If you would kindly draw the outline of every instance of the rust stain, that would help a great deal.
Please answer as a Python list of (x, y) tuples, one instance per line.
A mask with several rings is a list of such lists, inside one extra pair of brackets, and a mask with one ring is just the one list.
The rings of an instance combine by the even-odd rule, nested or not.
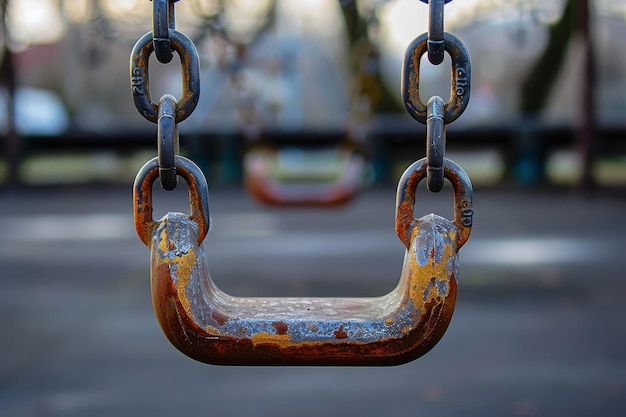
[(177, 265), (176, 274), (176, 290), (181, 303), (187, 314), (191, 314), (191, 308), (190, 310), (191, 303), (187, 295), (186, 288), (189, 284), (193, 271), (193, 267), (196, 265), (197, 261), (195, 250), (190, 249), (186, 252), (176, 257), (171, 263)]
[(413, 215), (413, 209), (407, 201), (403, 201), (397, 211), (396, 230), (399, 238), (407, 247), (409, 240), (409, 234), (410, 226), (414, 218)]
[(312, 323), (310, 323), (309, 326), (308, 326), (311, 331), (316, 332), (319, 330), (319, 327)]
[[(454, 242), (458, 242), (459, 237), (457, 232), (453, 230), (449, 230), (451, 231), (448, 231), (448, 235), (451, 241)], [(456, 250), (458, 253), (458, 247), (457, 245)]]
[(214, 320), (215, 320), (217, 324), (221, 326), (225, 325), (228, 321), (228, 317), (216, 311), (213, 311), (213, 313), (211, 315)]
[(437, 277), (431, 277), (431, 278), (428, 283), (424, 292), (423, 298), (425, 302), (428, 300), (436, 300), (440, 301), (441, 299), (438, 289), (436, 285)]
[(335, 338), (340, 339), (344, 339), (348, 338), (348, 334), (344, 331), (344, 324), (340, 325), (339, 329), (333, 332)]
[[(167, 230), (164, 229), (166, 228), (163, 228), (158, 239), (158, 246), (160, 253), (165, 253), (169, 251), (167, 243), (169, 240), (167, 237)], [(164, 258), (164, 262), (168, 263), (168, 260)]]
[(152, 189), (152, 185), (159, 170), (155, 170), (155, 172), (148, 172), (145, 177), (138, 186), (134, 188), (134, 203), (133, 203), (135, 210), (135, 228), (142, 242), (150, 248), (152, 237), (152, 233), (156, 225), (152, 218), (152, 208), (151, 203)]
[[(447, 286), (448, 289), (446, 293), (440, 293), (438, 287), (433, 280), (433, 276), (440, 280), (445, 280), (449, 282), (453, 279), (452, 272), (448, 270), (448, 260), (455, 256), (456, 252), (451, 243), (445, 243), (443, 250), (443, 257), (441, 261), (436, 262), (434, 256), (434, 247), (430, 252), (430, 256), (428, 261), (424, 266), (419, 265), (412, 255), (409, 268), (411, 284), (409, 297), (413, 302), (417, 310), (422, 311), (426, 309), (427, 303), (431, 300), (435, 300), (439, 302), (446, 299), (450, 294), (450, 285)], [(451, 231), (447, 234), (447, 238), (455, 237), (455, 233)]]
[(282, 348), (293, 346), (296, 343), (292, 342), (290, 335), (271, 334), (267, 332), (261, 332), (254, 335), (252, 335), (250, 339), (254, 345), (273, 344), (277, 345)]
[(384, 321), (385, 325), (390, 326), (394, 324), (395, 322), (394, 318), (392, 317), (389, 318)]
[(288, 326), (286, 323), (282, 322), (273, 322), (272, 325), (276, 330), (276, 334), (279, 335), (286, 335), (288, 330)]

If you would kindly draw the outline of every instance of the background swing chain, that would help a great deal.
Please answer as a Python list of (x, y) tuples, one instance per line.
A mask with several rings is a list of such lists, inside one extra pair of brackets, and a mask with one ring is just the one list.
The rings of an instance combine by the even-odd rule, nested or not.
[[(187, 36), (175, 30), (175, 20), (174, 5), (178, 0), (153, 0), (153, 29), (138, 40), (132, 50), (130, 66), (131, 90), (136, 109), (148, 120), (157, 124), (157, 139), (159, 174), (160, 186), (166, 190), (173, 190), (177, 184), (176, 166), (175, 161), (179, 151), (178, 123), (187, 118), (194, 110), (199, 99), (200, 90), (199, 57), (194, 44)], [(164, 94), (157, 104), (151, 100), (148, 68), (150, 55), (154, 52), (158, 62), (166, 64), (173, 59), (173, 51), (177, 52), (181, 60), (182, 80), (182, 95), (178, 102), (171, 94)]]

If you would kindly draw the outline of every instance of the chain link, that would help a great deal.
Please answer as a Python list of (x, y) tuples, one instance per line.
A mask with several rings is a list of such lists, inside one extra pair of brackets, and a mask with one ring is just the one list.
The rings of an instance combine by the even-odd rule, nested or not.
[(432, 64), (437, 65), (441, 64), (444, 59), (445, 46), (444, 41), (444, 0), (430, 0), (429, 5), (429, 15), (428, 38), (427, 47), (429, 60)]
[(159, 176), (161, 185), (165, 190), (173, 190), (177, 184), (177, 179), (175, 161), (175, 157), (179, 151), (179, 143), (178, 126), (175, 121), (175, 112), (176, 100), (171, 94), (164, 94), (161, 98), (159, 103), (157, 131)]
[[(185, 35), (176, 31), (170, 31), (171, 46), (179, 55), (181, 63), (182, 94), (176, 106), (176, 122), (180, 123), (191, 115), (197, 104), (200, 92), (199, 57), (193, 42)], [(151, 31), (138, 40), (132, 51), (130, 64), (131, 72), (131, 87), (133, 99), (136, 107), (140, 113), (151, 122), (156, 123), (158, 118), (158, 104), (152, 101), (149, 83), (149, 59), (154, 49), (154, 45)]]
[(442, 98), (438, 96), (434, 96), (428, 101), (427, 108), (427, 136), (426, 140), (427, 146), (426, 152), (427, 164), (427, 187), (432, 192), (439, 192), (443, 188), (444, 180), (444, 171), (443, 166), (446, 136), (444, 118), (444, 102)]
[[(451, 123), (461, 116), (468, 104), (470, 96), (471, 78), (471, 62), (468, 50), (460, 39), (444, 30), (444, 5), (452, 0), (420, 0), (429, 5), (429, 23), (428, 32), (417, 37), (408, 47), (405, 53), (402, 75), (402, 97), (404, 105), (407, 111), (413, 118), (427, 126), (426, 154), (427, 168), (427, 187), (432, 192), (438, 192), (443, 188), (445, 147), (446, 138), (445, 125)], [(434, 65), (439, 65), (444, 61), (445, 51), (449, 54), (452, 62), (451, 79), (451, 90), (449, 99), (447, 103), (439, 96), (432, 96), (427, 104), (423, 103), (420, 96), (420, 69), (422, 56), (426, 53), (429, 61)]]
[[(180, 0), (153, 0), (153, 30), (142, 36), (133, 47), (130, 59), (130, 72), (131, 92), (135, 106), (141, 115), (151, 122), (157, 123), (158, 169), (161, 187), (167, 190), (173, 190), (177, 184), (176, 160), (178, 160), (179, 146), (178, 124), (191, 115), (199, 101), (200, 87), (199, 56), (194, 44), (187, 36), (175, 30), (175, 22), (174, 3)], [(166, 64), (172, 61), (174, 50), (179, 55), (181, 63), (182, 94), (179, 100), (168, 94), (164, 94), (157, 104), (152, 99), (150, 90), (149, 69), (149, 58), (153, 52), (160, 63)]]
[(179, 0), (151, 0), (153, 3), (153, 28), (152, 33), (155, 55), (159, 62), (166, 64), (172, 60), (173, 56), (173, 52), (171, 46), (171, 40), (169, 34), (170, 30), (175, 30), (175, 18), (174, 3)]
[[(446, 124), (452, 123), (464, 112), (468, 104), (470, 95), (471, 63), (469, 53), (462, 41), (452, 34), (444, 32), (444, 42), (445, 50), (450, 56), (452, 61), (451, 84), (450, 98), (446, 104), (444, 118)], [(421, 57), (427, 52), (428, 36), (426, 32), (414, 40), (409, 46), (405, 54), (402, 78), (402, 90), (404, 106), (410, 115), (419, 122), (425, 124), (427, 115), (427, 109), (420, 97), (420, 77)]]

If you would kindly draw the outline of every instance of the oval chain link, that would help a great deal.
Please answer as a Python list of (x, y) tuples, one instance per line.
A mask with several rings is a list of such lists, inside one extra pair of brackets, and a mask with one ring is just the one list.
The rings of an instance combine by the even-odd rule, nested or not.
[[(176, 106), (176, 122), (179, 123), (187, 118), (194, 110), (199, 99), (200, 90), (199, 73), (199, 57), (193, 42), (185, 35), (176, 31), (170, 31), (171, 46), (179, 55), (181, 62), (182, 78), (182, 91), (181, 96)], [(154, 45), (151, 31), (138, 40), (132, 51), (130, 63), (132, 96), (137, 109), (146, 119), (154, 123), (158, 122), (158, 104), (152, 101), (150, 89), (149, 72), (149, 59), (154, 49)]]
[[(450, 33), (444, 33), (444, 40), (445, 50), (450, 56), (452, 60), (451, 85), (451, 90), (449, 99), (445, 106), (444, 120), (446, 124), (452, 123), (465, 111), (470, 97), (471, 62), (468, 51), (462, 41)], [(403, 102), (406, 109), (411, 116), (421, 123), (426, 124), (427, 112), (427, 107), (420, 98), (420, 75), (421, 57), (427, 52), (428, 36), (425, 32), (409, 45), (405, 54), (402, 78)]]

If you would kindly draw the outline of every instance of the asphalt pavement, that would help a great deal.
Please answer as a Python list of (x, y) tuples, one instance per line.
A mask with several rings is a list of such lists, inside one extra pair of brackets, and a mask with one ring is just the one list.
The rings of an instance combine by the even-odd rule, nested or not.
[[(498, 416), (623, 416), (626, 392), (626, 253), (624, 249), (626, 197), (602, 193), (586, 199), (572, 192), (492, 189), (475, 191), (473, 235), (460, 252), (458, 300), (453, 320), (445, 336), (431, 352), (410, 364), (387, 368), (307, 367), (224, 367), (201, 364), (182, 355), (164, 338), (153, 314), (149, 289), (149, 251), (136, 237), (133, 225), (130, 181), (128, 187), (104, 186), (41, 187), (0, 192), (0, 416), (166, 416), (179, 415), (244, 416)], [(257, 204), (241, 189), (217, 188), (210, 193), (212, 229), (205, 246), (213, 279), (225, 292), (242, 296), (375, 296), (391, 290), (399, 279), (405, 250), (393, 231), (395, 190), (391, 187), (368, 190), (346, 207), (334, 209), (275, 209)], [(452, 197), (448, 189), (437, 195), (420, 193), (416, 211), (452, 216)], [(180, 187), (173, 193), (156, 192), (156, 213), (187, 210), (185, 190)]]

